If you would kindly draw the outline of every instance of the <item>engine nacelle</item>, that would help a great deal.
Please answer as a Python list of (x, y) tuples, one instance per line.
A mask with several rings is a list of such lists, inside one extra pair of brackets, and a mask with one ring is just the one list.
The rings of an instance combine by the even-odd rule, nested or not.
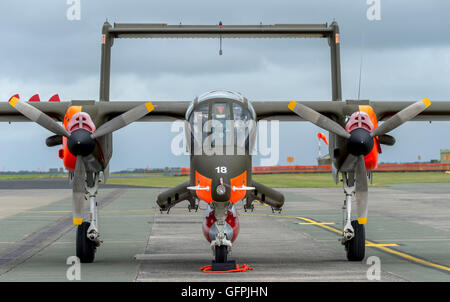
[(348, 147), (353, 147), (355, 152), (365, 154), (364, 158), (365, 162), (366, 170), (370, 171), (376, 168), (378, 161), (378, 154), (381, 153), (381, 149), (380, 144), (378, 138), (374, 138), (369, 142), (365, 142), (365, 146), (369, 148), (366, 151), (364, 147), (358, 148), (357, 143), (368, 139), (364, 136), (364, 132), (368, 134), (374, 130), (378, 127), (378, 123), (376, 115), (372, 107), (367, 105), (360, 105), (358, 111), (352, 114), (346, 125), (346, 131), (352, 134), (352, 133), (359, 138), (353, 142), (352, 139), (348, 139), (350, 143), (356, 143)]
[[(93, 133), (95, 130), (95, 125), (90, 118), (89, 114), (82, 112), (82, 106), (70, 106), (67, 110), (64, 118), (63, 125), (66, 130), (71, 133), (77, 130), (81, 129), (85, 130), (89, 133)], [(65, 136), (62, 139), (62, 149), (59, 149), (58, 154), (59, 158), (61, 158), (66, 169), (71, 172), (75, 171), (76, 161), (77, 157), (69, 151), (68, 140)]]

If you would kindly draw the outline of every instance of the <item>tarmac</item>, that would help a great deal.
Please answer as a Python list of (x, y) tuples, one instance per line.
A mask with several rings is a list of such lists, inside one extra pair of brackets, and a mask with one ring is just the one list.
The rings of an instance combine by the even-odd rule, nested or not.
[[(268, 206), (257, 203), (253, 212), (244, 212), (241, 203), (237, 203), (240, 218), (240, 233), (233, 246), (231, 257), (241, 265), (246, 264), (254, 269), (250, 271), (224, 274), (205, 274), (199, 268), (211, 264), (212, 256), (211, 250), (201, 231), (204, 202), (198, 212), (188, 212), (187, 202), (180, 203), (167, 214), (158, 212), (155, 201), (157, 194), (163, 189), (102, 185), (98, 197), (100, 212), (100, 232), (103, 243), (97, 251), (94, 264), (81, 264), (81, 281), (191, 281), (254, 281), (258, 282), (279, 281), (450, 281), (450, 184), (412, 184), (369, 188), (369, 218), (366, 227), (366, 259), (361, 262), (347, 262), (344, 248), (338, 240), (342, 224), (343, 189), (339, 188), (303, 189), (279, 189), (285, 194), (286, 202), (281, 214), (274, 214)], [(75, 228), (71, 223), (71, 191), (64, 180), (15, 180), (12, 187), (10, 181), (0, 181), (0, 281), (69, 281), (65, 275), (71, 264), (67, 264), (68, 257), (75, 255)], [(380, 280), (372, 280), (374, 263), (378, 263), (381, 269)]]

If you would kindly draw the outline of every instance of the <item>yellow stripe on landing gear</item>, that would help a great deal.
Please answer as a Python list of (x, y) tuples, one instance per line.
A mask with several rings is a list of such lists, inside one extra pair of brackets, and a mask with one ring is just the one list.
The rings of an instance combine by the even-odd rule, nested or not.
[(360, 225), (363, 225), (367, 223), (367, 217), (359, 217), (357, 220)]
[(81, 225), (82, 223), (83, 218), (73, 218), (73, 224), (76, 225)]

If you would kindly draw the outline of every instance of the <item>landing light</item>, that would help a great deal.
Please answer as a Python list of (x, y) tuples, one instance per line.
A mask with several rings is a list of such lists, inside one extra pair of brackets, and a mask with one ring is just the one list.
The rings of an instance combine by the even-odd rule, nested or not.
[(220, 184), (222, 185), (218, 185), (216, 189), (217, 194), (220, 195), (224, 195), (226, 193), (226, 189), (224, 185)]

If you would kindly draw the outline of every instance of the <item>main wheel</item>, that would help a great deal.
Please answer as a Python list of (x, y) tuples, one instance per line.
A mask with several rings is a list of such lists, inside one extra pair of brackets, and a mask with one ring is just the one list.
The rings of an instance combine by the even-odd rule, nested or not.
[(227, 257), (228, 251), (227, 246), (223, 245), (219, 246), (215, 246), (215, 262), (218, 263), (226, 263), (227, 261)]
[(365, 230), (364, 225), (359, 224), (358, 221), (354, 220), (351, 223), (355, 233), (353, 238), (345, 243), (345, 245), (347, 256), (348, 261), (363, 261), (365, 254)]
[(77, 257), (79, 258), (81, 263), (91, 263), (94, 261), (96, 249), (96, 246), (94, 242), (88, 239), (87, 234), (90, 224), (89, 222), (84, 222), (77, 227), (76, 250)]

